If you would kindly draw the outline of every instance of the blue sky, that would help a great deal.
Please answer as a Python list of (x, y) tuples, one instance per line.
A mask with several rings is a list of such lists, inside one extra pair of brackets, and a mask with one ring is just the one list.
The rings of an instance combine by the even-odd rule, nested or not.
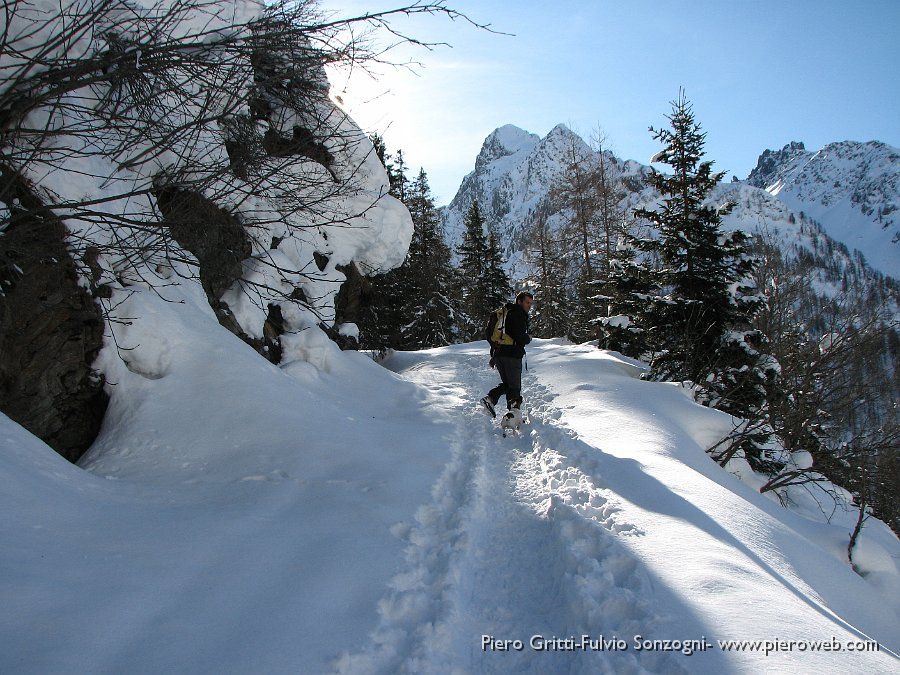
[[(436, 16), (399, 21), (395, 25), (420, 39), (449, 42), (453, 47), (393, 51), (394, 61), (414, 58), (424, 65), (418, 69), (379, 67), (377, 77), (332, 75), (333, 90), (365, 129), (382, 133), (391, 152), (402, 148), (413, 173), (424, 166), (439, 205), (449, 202), (465, 174), (472, 170), (483, 139), (496, 127), (511, 123), (542, 136), (562, 121), (587, 139), (599, 129), (618, 156), (647, 163), (660, 146), (652, 139), (647, 127), (665, 125), (671, 102), (683, 87), (707, 136), (707, 157), (730, 176), (746, 177), (762, 151), (799, 139), (811, 150), (841, 140), (878, 140), (900, 147), (900, 0), (757, 0), (546, 0), (542, 1), (448, 0), (447, 5), (510, 35), (496, 35)], [(395, 7), (402, 3), (325, 0), (322, 6), (344, 15)]]

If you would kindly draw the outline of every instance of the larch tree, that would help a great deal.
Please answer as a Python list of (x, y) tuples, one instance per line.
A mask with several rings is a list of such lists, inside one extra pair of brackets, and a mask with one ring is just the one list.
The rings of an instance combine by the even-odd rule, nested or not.
[(538, 206), (532, 217), (532, 223), (529, 229), (529, 248), (525, 251), (533, 272), (526, 282), (536, 291), (537, 299), (531, 314), (531, 325), (534, 335), (544, 338), (562, 337), (567, 335), (571, 321), (571, 302), (569, 296), (567, 278), (567, 262), (563, 253), (564, 248), (557, 233), (549, 225), (550, 209), (544, 204)]

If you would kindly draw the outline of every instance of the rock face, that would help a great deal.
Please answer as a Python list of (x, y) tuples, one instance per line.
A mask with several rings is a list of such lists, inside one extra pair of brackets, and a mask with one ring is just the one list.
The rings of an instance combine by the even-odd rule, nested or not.
[(756, 167), (751, 173), (747, 180), (750, 185), (764, 189), (776, 183), (783, 168), (800, 158), (812, 156), (806, 150), (804, 143), (795, 141), (786, 145), (780, 150), (765, 150), (760, 156)]
[(64, 227), (39, 201), (20, 178), (4, 170), (3, 181), (8, 190), (0, 197), (11, 206), (9, 224), (0, 237), (0, 399), (0, 410), (71, 461), (76, 461), (91, 444), (99, 431), (108, 400), (103, 388), (103, 378), (90, 367), (103, 343), (103, 319), (99, 308), (89, 292), (79, 285), (75, 266), (66, 248)]
[(222, 294), (243, 276), (243, 261), (252, 255), (252, 242), (240, 222), (233, 216), (202, 195), (185, 190), (167, 188), (156, 191), (155, 198), (173, 239), (197, 259), (201, 284), (220, 324), (241, 338), (273, 363), (279, 363), (282, 353), (279, 336), (283, 333), (283, 320), (278, 305), (269, 305), (269, 315), (264, 323), (262, 339), (251, 337), (241, 327), (230, 312), (227, 303), (221, 300)]

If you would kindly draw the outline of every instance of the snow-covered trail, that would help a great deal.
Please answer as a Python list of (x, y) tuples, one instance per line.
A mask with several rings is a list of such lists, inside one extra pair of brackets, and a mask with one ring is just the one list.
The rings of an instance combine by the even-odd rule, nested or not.
[[(616, 359), (605, 360), (598, 372), (564, 361), (572, 352), (591, 348), (537, 343), (524, 386), (531, 422), (522, 436), (504, 439), (494, 423), (473, 404), (495, 381), (479, 344), (395, 356), (388, 365), (414, 382), (455, 391), (433, 403), (460, 421), (451, 442), (453, 457), (433, 491), (433, 503), (422, 507), (407, 535), (406, 567), (394, 578), (380, 606), (380, 621), (368, 650), (343, 656), (338, 669), (345, 673), (434, 672), (756, 672), (770, 657), (748, 652), (722, 652), (716, 639), (820, 639), (861, 640), (869, 635), (838, 615), (777, 547), (787, 535), (797, 537), (796, 549), (811, 543), (765, 514), (781, 510), (707, 460), (698, 443), (721, 430), (725, 417), (695, 405), (676, 387), (637, 381), (638, 367)], [(717, 522), (691, 498), (692, 480), (722, 500), (728, 487), (752, 494), (746, 507), (754, 532), (740, 515)], [(835, 668), (835, 655), (804, 652), (778, 654), (779, 668)], [(899, 663), (889, 654), (844, 656), (841, 662), (873, 672), (891, 672)], [(813, 568), (841, 567), (820, 550), (806, 553)], [(896, 635), (896, 618), (890, 609), (881, 637)], [(648, 640), (670, 640), (669, 651), (643, 648)], [(603, 452), (601, 443), (618, 438), (616, 455)], [(634, 399), (653, 389), (654, 406)], [(839, 592), (831, 600), (857, 614)], [(567, 380), (574, 369), (583, 380), (573, 388)], [(694, 451), (687, 468), (681, 460)], [(646, 414), (664, 420), (640, 420)], [(680, 426), (691, 431), (679, 437)]]
[[(613, 536), (639, 536), (637, 529), (619, 517), (605, 494), (609, 492), (555, 449), (561, 434), (548, 419), (553, 417), (552, 395), (531, 375), (525, 375), (532, 418), (519, 437), (504, 438), (485, 412), (472, 405), (494, 382), (496, 375), (484, 367), (484, 350), (478, 344), (456, 350), (452, 359), (441, 359), (422, 352), (397, 355), (389, 365), (419, 384), (461, 387), (460, 395), (445, 399), (460, 421), (453, 444), (453, 458), (433, 491), (434, 502), (421, 508), (408, 535), (407, 567), (395, 577), (381, 607), (381, 621), (368, 652), (343, 657), (341, 672), (447, 672), (448, 665), (457, 672), (589, 672), (594, 673), (689, 672), (672, 653), (633, 650), (632, 637), (684, 626), (685, 618), (659, 615), (653, 603), (654, 583), (636, 557)], [(585, 635), (598, 642), (584, 644), (584, 649), (563, 649), (562, 640)], [(724, 663), (715, 653), (703, 657), (710, 670), (721, 670)], [(545, 650), (536, 649), (544, 639)]]

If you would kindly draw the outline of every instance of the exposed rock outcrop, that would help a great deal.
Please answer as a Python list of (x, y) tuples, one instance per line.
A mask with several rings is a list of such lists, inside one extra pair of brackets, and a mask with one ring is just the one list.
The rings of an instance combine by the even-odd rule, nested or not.
[(71, 461), (76, 461), (90, 445), (98, 433), (108, 401), (101, 376), (91, 366), (103, 343), (104, 326), (101, 311), (88, 290), (79, 285), (76, 267), (66, 247), (64, 225), (41, 202), (25, 181), (7, 168), (1, 167), (3, 191), (0, 199), (8, 208), (10, 221), (0, 237), (0, 410)]
[(268, 304), (268, 315), (263, 327), (262, 339), (252, 337), (243, 330), (221, 297), (243, 274), (243, 261), (252, 255), (252, 242), (238, 219), (201, 195), (185, 190), (170, 187), (157, 190), (156, 199), (173, 239), (183, 248), (193, 254), (199, 265), (199, 275), (203, 288), (220, 324), (242, 339), (273, 363), (280, 363), (282, 352), (279, 336), (284, 332), (284, 322), (280, 307), (274, 304)]

